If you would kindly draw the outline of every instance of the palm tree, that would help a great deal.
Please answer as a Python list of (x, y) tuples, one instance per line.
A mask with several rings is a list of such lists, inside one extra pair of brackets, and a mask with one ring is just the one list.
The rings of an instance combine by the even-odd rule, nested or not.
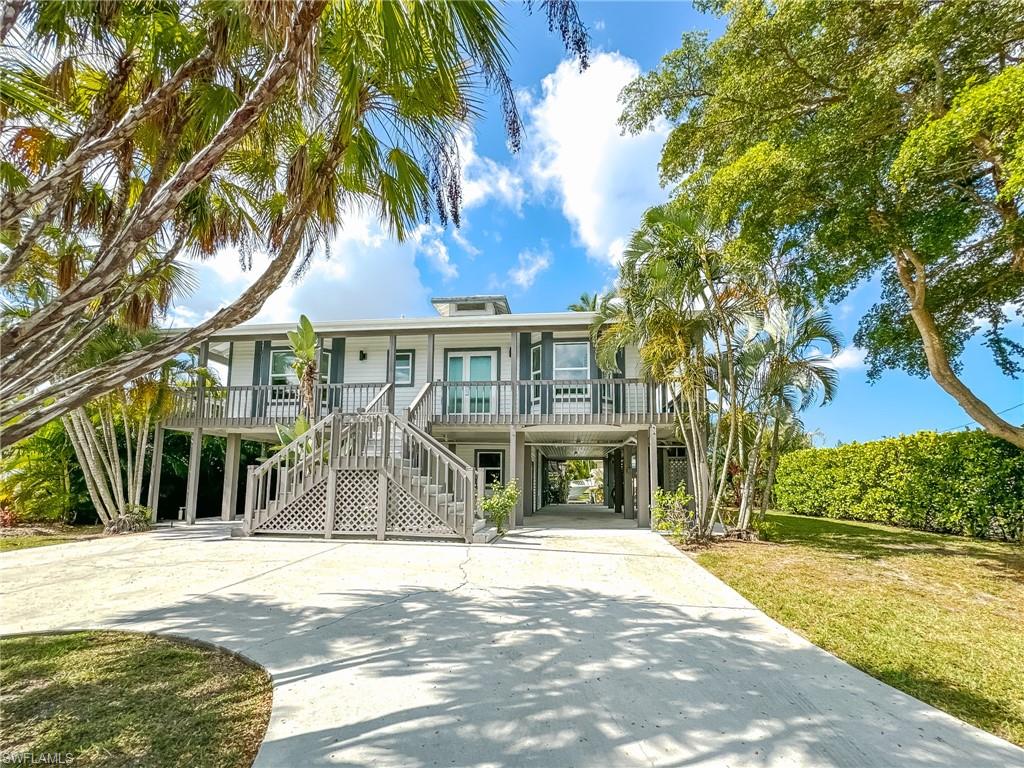
[(720, 391), (735, 390), (735, 334), (751, 305), (747, 293), (726, 267), (723, 251), (726, 237), (699, 208), (679, 202), (648, 209), (625, 251), (616, 295), (602, 298), (592, 330), (602, 368), (613, 369), (615, 353), (627, 343), (639, 346), (643, 376), (669, 383), (680, 438), (685, 442), (693, 484), (695, 509), (694, 536), (709, 536), (724, 493), (725, 474), (739, 427), (736, 415), (730, 417), (724, 452), (719, 451), (724, 426), (722, 398), (710, 403), (707, 391), (717, 381), (723, 383)]
[[(151, 426), (167, 413), (171, 405), (171, 383), (189, 370), (184, 360), (167, 362), (159, 371), (135, 379), (126, 386), (102, 396), (65, 414), (62, 420), (85, 478), (89, 495), (98, 516), (109, 532), (118, 532), (145, 523), (149, 516), (142, 508), (142, 487)], [(150, 329), (134, 330), (109, 322), (68, 365), (75, 367), (87, 367), (100, 360), (145, 346), (158, 334)], [(191, 370), (191, 375), (206, 376), (205, 371)]]
[(599, 292), (592, 293), (586, 292), (582, 292), (579, 299), (567, 305), (568, 310), (578, 312), (597, 312), (602, 296)]
[(755, 430), (745, 471), (740, 511), (737, 526), (743, 531), (749, 526), (755, 479), (759, 468), (760, 454), (766, 430), (771, 425), (772, 435), (769, 444), (769, 475), (762, 501), (762, 515), (766, 510), (777, 463), (782, 426), (815, 402), (820, 392), (823, 405), (831, 401), (838, 390), (838, 376), (832, 360), (841, 348), (840, 337), (829, 314), (819, 310), (810, 310), (803, 307), (788, 307), (774, 300), (766, 312), (761, 334), (750, 346), (750, 356), (758, 361), (754, 375), (755, 399)]
[[(223, 3), (202, 1), (194, 4), (14, 3), (5, 31), (19, 57), (2, 73), (11, 83), (3, 130), (11, 149), (0, 160), (0, 237), (8, 249), (0, 268), (5, 294), (20, 278), (43, 231), (52, 224), (82, 236), (86, 251), (77, 257), (88, 277), (65, 286), (50, 282), (0, 327), (4, 379), (0, 383), (0, 420), (11, 443), (53, 418), (118, 387), (199, 343), (215, 331), (250, 319), (286, 277), (302, 275), (311, 259), (355, 210), (368, 211), (399, 240), (429, 215), (458, 223), (461, 197), (458, 136), (477, 114), (486, 90), (497, 91), (511, 148), (520, 147), (521, 124), (508, 71), (508, 42), (500, 7), (490, 2), (329, 3), (325, 0), (298, 0), (294, 3)], [(114, 315), (126, 283), (145, 281), (129, 268), (145, 253), (163, 264), (226, 247), (238, 248), (245, 269), (255, 248), (274, 254), (265, 270), (237, 299), (194, 328), (62, 377), (63, 360)], [(587, 36), (573, 1), (540, 4), (568, 48), (586, 64)], [(72, 328), (84, 314), (90, 322)]]
[(301, 392), (301, 412), (309, 425), (315, 421), (316, 388), (319, 381), (319, 348), (316, 334), (310, 321), (306, 315), (302, 314), (296, 329), (287, 333), (292, 349), (293, 359), (292, 366), (298, 379)]

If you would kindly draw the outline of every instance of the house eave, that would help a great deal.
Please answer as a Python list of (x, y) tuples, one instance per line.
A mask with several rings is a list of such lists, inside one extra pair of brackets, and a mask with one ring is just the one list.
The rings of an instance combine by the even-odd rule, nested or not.
[[(427, 333), (441, 334), (467, 332), (500, 332), (554, 330), (588, 330), (596, 317), (596, 312), (557, 312), (552, 313), (534, 313), (413, 318), (399, 318), (314, 322), (314, 328), (320, 336), (403, 335), (415, 335)], [(215, 341), (285, 338), (287, 332), (294, 329), (295, 323), (256, 323), (240, 325), (211, 334), (208, 340)], [(171, 336), (189, 329), (184, 328), (169, 328), (164, 332)]]

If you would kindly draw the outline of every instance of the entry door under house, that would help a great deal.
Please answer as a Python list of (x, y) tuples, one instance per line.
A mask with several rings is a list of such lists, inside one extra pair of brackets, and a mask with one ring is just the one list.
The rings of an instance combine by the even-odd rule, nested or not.
[(497, 394), (494, 384), (476, 384), (472, 382), (494, 382), (497, 378), (497, 353), (493, 351), (469, 351), (463, 352), (449, 353), (447, 365), (447, 381), (452, 382), (465, 382), (464, 386), (449, 386), (446, 406), (448, 414), (465, 415), (493, 414), (497, 405)]

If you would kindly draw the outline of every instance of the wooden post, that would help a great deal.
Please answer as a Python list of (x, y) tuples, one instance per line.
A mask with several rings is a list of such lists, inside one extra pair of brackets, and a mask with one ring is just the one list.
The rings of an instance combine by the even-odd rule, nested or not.
[[(649, 427), (649, 462), (651, 503), (653, 504), (655, 491), (659, 487), (658, 482), (659, 458), (657, 432), (657, 428), (653, 423)], [(651, 520), (648, 518), (648, 526)]]
[(377, 515), (376, 538), (381, 541), (385, 538), (386, 526), (388, 483), (387, 475), (385, 469), (379, 469), (378, 474), (377, 501)]
[(325, 522), (324, 527), (326, 540), (332, 538), (334, 524), (336, 504), (337, 482), (337, 476), (338, 470), (333, 467), (333, 460), (329, 466), (328, 473), (325, 504)]
[[(388, 500), (388, 465), (390, 457), (390, 423), (386, 416), (378, 416), (381, 431), (379, 443), (380, 451), (380, 462), (378, 472), (377, 511), (377, 524), (376, 535), (378, 540), (385, 539)], [(395, 337), (391, 336), (393, 348)]]
[(520, 491), (518, 500), (509, 520), (509, 529), (524, 524), (525, 464), (525, 433), (514, 425), (510, 429), (509, 458), (509, 480), (515, 480)]
[(201, 456), (203, 432), (201, 428), (194, 428), (192, 433), (189, 457), (186, 491), (186, 523), (192, 526), (196, 522), (198, 498), (198, 487), (201, 462)]
[(250, 464), (246, 471), (246, 483), (244, 507), (244, 528), (247, 533), (252, 533), (254, 524), (254, 509), (256, 501), (255, 496), (255, 476), (256, 466)]
[[(202, 424), (205, 417), (205, 377), (200, 377), (197, 382), (196, 403), (196, 414), (197, 424)], [(198, 366), (204, 368), (208, 365), (209, 353), (209, 341), (204, 341), (199, 344)]]
[(386, 383), (392, 384), (387, 394), (387, 402), (389, 412), (394, 413), (395, 403), (395, 390), (394, 386), (395, 366), (395, 360), (397, 348), (397, 336), (393, 334), (389, 336), (387, 360)]
[(236, 514), (241, 440), (241, 433), (228, 434), (226, 441), (226, 446), (222, 500), (221, 518), (225, 521), (230, 521), (234, 519)]
[(524, 516), (531, 516), (534, 514), (533, 467), (533, 449), (526, 449), (524, 459), (524, 469), (523, 474), (524, 478), (522, 490), (523, 510)]
[(156, 524), (158, 516), (159, 494), (162, 470), (162, 459), (164, 439), (164, 429), (161, 423), (157, 423), (154, 430), (154, 444), (151, 462), (147, 504), (151, 512), (151, 522)]
[(436, 376), (435, 369), (435, 333), (428, 333), (426, 337), (426, 376), (425, 381), (430, 382), (434, 381)]
[(636, 454), (637, 458), (636, 475), (636, 481), (637, 489), (636, 494), (637, 508), (636, 517), (638, 527), (648, 527), (650, 523), (650, 509), (652, 488), (650, 482), (650, 431), (645, 428), (637, 432), (637, 439)]
[(613, 455), (613, 471), (615, 474), (614, 484), (612, 488), (612, 493), (615, 498), (614, 506), (615, 514), (622, 514), (624, 521), (626, 517), (626, 452), (622, 449), (618, 449)]
[[(511, 421), (514, 425), (519, 423), (519, 392), (520, 362), (520, 348), (519, 333), (514, 330), (511, 334), (511, 369), (510, 373), (511, 387), (511, 403), (510, 405)], [(499, 414), (500, 412), (500, 394), (499, 396)], [(525, 489), (521, 489), (525, 494)]]
[(630, 445), (625, 445), (622, 450), (623, 456), (623, 488), (622, 492), (623, 504), (623, 515), (624, 519), (636, 519), (634, 492), (634, 481), (635, 473), (632, 465), (635, 449)]

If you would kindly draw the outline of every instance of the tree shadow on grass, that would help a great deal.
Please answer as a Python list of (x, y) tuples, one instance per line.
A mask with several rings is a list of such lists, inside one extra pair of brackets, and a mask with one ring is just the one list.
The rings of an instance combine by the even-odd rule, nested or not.
[(872, 560), (913, 555), (939, 556), (975, 561), (998, 576), (1024, 583), (1024, 545), (977, 540), (932, 533), (892, 528), (881, 528), (824, 518), (814, 518), (779, 514), (771, 517), (779, 526), (777, 542), (783, 544), (796, 544), (847, 556)]
[(269, 684), (264, 672), (220, 651), (175, 643), (133, 633), (99, 631), (31, 635), (5, 638), (3, 648), (4, 727), (0, 740), (0, 752), (6, 754), (69, 755), (76, 765), (114, 767), (120, 766), (197, 764), (239, 768), (252, 762), (269, 714)]
[(242, 652), (271, 669), (275, 686), (275, 711), (257, 765), (433, 766), (437, 765), (596, 766), (651, 765), (885, 765), (922, 766), (957, 764), (1003, 766), (1022, 761), (1024, 754), (934, 717), (934, 712), (805, 644), (764, 637), (765, 622), (749, 610), (670, 605), (638, 595), (627, 599), (590, 590), (548, 586), (488, 590), (465, 584), (450, 590), (411, 587), (400, 590), (332, 591), (328, 572), (319, 591), (311, 590), (301, 606), (258, 595), (204, 595), (154, 612), (125, 613), (119, 621), (208, 640)]

